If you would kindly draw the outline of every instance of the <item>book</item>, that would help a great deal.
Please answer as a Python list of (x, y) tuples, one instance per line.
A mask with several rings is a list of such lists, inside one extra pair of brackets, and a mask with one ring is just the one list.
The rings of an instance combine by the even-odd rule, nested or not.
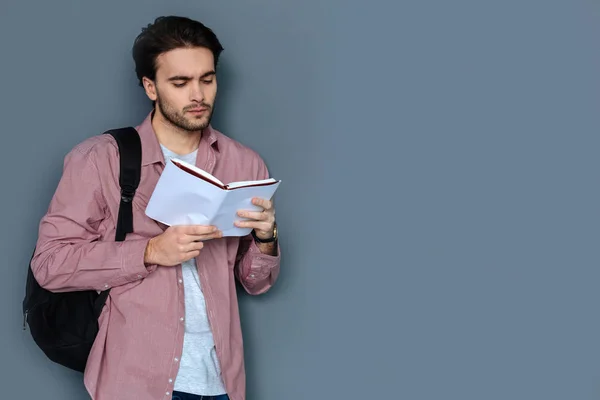
[(243, 181), (224, 183), (209, 173), (180, 159), (175, 158), (167, 162), (166, 166), (160, 177), (148, 203), (145, 213), (149, 217), (168, 226), (181, 225), (213, 225), (223, 232), (223, 236), (245, 236), (251, 232), (251, 228), (240, 228), (234, 225), (235, 221), (245, 220), (237, 215), (238, 210), (261, 211), (261, 207), (252, 204), (252, 198), (256, 197), (271, 200), (280, 184), (280, 180), (272, 179)]

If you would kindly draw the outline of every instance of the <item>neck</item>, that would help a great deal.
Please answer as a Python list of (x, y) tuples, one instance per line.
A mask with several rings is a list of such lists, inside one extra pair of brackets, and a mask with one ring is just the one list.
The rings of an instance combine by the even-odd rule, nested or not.
[(202, 135), (202, 131), (196, 131), (192, 132), (181, 129), (166, 120), (159, 110), (156, 110), (153, 118), (152, 119), (152, 126), (159, 142), (161, 144), (174, 153), (182, 155), (191, 153), (197, 149)]

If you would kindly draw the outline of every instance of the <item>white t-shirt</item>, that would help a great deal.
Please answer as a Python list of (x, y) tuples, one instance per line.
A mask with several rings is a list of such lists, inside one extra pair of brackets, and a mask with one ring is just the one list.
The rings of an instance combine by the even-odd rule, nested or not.
[[(183, 351), (181, 358), (179, 371), (174, 384), (174, 390), (199, 395), (211, 396), (225, 394), (226, 392), (221, 376), (220, 366), (216, 354), (212, 332), (208, 321), (204, 296), (202, 290), (195, 259), (182, 263), (182, 270), (185, 299), (185, 329)], [(196, 164), (197, 150), (187, 155), (179, 155), (170, 151), (165, 147), (161, 145), (162, 151), (166, 162), (172, 158), (178, 158), (192, 165)]]

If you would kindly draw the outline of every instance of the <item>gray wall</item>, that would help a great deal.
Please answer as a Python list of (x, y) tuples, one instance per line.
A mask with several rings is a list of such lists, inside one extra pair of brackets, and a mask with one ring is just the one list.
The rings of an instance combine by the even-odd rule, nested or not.
[(37, 226), (59, 178), (63, 156), (76, 143), (107, 128), (138, 123), (150, 106), (135, 82), (129, 47), (140, 28), (159, 14), (183, 14), (203, 20), (215, 29), (225, 45), (216, 127), (260, 151), (275, 176), (285, 181), (276, 199), (285, 259), (279, 284), (265, 297), (240, 299), (247, 345), (249, 400), (352, 399), (525, 399), (596, 399), (600, 397), (599, 182), (600, 9), (596, 2), (563, 0), (451, 1), (358, 2), (349, 0), (257, 1), (111, 1), (93, 2), (4, 0), (0, 6), (0, 112), (4, 153), (0, 160), (3, 187), (1, 247), (5, 273), (0, 281), (2, 398), (86, 399), (80, 376), (48, 362), (22, 329), (21, 305), (27, 264), (36, 236)]

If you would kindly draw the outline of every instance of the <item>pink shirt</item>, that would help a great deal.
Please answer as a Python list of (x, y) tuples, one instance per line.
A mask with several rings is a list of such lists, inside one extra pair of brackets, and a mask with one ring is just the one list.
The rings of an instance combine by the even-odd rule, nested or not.
[[(111, 288), (110, 295), (99, 319), (99, 333), (91, 352), (84, 375), (84, 384), (93, 400), (143, 399), (148, 400), (170, 399), (182, 352), (184, 329), (184, 299), (181, 266), (171, 267), (146, 266), (143, 261), (145, 248), (149, 239), (163, 232), (164, 227), (145, 215), (144, 210), (165, 165), (161, 149), (151, 124), (151, 114), (137, 127), (142, 143), (142, 160), (141, 181), (133, 202), (134, 230), (123, 243), (114, 241), (120, 197), (118, 148), (111, 135), (97, 135), (78, 144), (65, 158), (63, 175), (47, 212), (40, 224), (36, 253), (32, 262), (33, 273), (42, 287), (54, 291), (85, 289), (103, 290)], [(236, 277), (247, 292), (254, 295), (266, 292), (277, 281), (280, 265), (280, 250), (275, 257), (261, 253), (249, 235), (243, 238), (228, 237), (206, 242), (196, 261), (225, 386), (231, 400), (245, 400), (245, 377), (243, 345), (235, 283)], [(267, 166), (256, 152), (209, 127), (203, 136), (198, 149), (197, 165), (225, 182), (269, 178)]]

